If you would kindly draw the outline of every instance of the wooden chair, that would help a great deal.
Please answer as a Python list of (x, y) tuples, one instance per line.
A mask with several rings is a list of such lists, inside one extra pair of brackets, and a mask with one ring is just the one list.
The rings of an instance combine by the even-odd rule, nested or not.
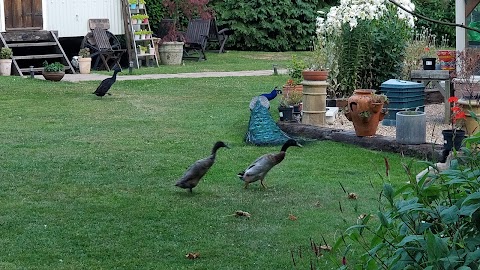
[(233, 34), (233, 30), (226, 28), (224, 28), (219, 31), (216, 22), (216, 18), (212, 18), (210, 21), (210, 27), (208, 39), (208, 43), (217, 42), (218, 42), (219, 49), (218, 51), (219, 53), (223, 53), (225, 52), (224, 47), (227, 40), (230, 35)]
[[(126, 49), (117, 48), (113, 48), (110, 39), (114, 35), (110, 33), (107, 29), (109, 29), (109, 19), (90, 19), (89, 22), (90, 29), (91, 29), (96, 49), (98, 49), (98, 56), (93, 66), (94, 69), (105, 67), (109, 71), (116, 65), (121, 69), (120, 61), (122, 56), (126, 51)], [(100, 66), (99, 65), (100, 59), (102, 62)]]
[(210, 28), (210, 20), (198, 19), (193, 19), (189, 21), (189, 23), (185, 35), (185, 39), (184, 54), (183, 59), (187, 59), (206, 60), (205, 52), (207, 44)]

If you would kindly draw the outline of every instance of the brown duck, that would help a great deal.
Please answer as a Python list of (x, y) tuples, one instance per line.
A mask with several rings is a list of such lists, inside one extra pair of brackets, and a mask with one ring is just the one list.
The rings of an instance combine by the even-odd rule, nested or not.
[(259, 180), (263, 188), (266, 188), (263, 182), (266, 175), (273, 167), (281, 162), (285, 158), (286, 150), (291, 146), (295, 146), (302, 147), (298, 142), (292, 139), (290, 139), (284, 143), (279, 153), (274, 153), (266, 154), (258, 158), (244, 171), (238, 174), (241, 180), (245, 181), (245, 188), (248, 188), (249, 183), (255, 182)]
[(192, 189), (197, 186), (202, 177), (203, 177), (212, 166), (215, 163), (216, 153), (219, 148), (224, 147), (229, 148), (223, 141), (219, 141), (215, 143), (211, 152), (211, 155), (203, 159), (198, 160), (193, 164), (189, 167), (182, 177), (176, 182), (175, 186), (186, 189), (189, 189), (192, 193)]

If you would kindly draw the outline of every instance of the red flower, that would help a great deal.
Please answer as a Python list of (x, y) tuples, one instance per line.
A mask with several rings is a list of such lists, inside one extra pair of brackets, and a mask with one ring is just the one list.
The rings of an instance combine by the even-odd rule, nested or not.
[(466, 119), (466, 115), (462, 108), (456, 105), (457, 100), (458, 102), (458, 97), (454, 96), (453, 96), (448, 99), (448, 102), (453, 104), (452, 109), (451, 107), (452, 114), (451, 119), (452, 127), (452, 131), (454, 128), (454, 124), (460, 119)]
[(453, 96), (449, 98), (448, 101), (450, 103), (456, 103), (458, 101), (458, 97), (454, 96)]

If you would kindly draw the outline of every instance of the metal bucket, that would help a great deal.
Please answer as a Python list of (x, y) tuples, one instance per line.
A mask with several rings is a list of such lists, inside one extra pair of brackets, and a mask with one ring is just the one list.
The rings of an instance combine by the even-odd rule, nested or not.
[(403, 144), (422, 144), (426, 142), (426, 116), (425, 112), (419, 111), (401, 111), (396, 113), (396, 142)]

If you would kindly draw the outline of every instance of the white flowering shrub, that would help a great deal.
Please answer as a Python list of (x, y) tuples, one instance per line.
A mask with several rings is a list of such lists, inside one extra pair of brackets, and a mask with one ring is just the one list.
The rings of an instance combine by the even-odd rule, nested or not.
[[(414, 18), (408, 13), (385, 0), (341, 0), (340, 5), (331, 7), (326, 16), (318, 16), (316, 23), (317, 38), (321, 40), (328, 40), (335, 43), (334, 50), (331, 54), (335, 59), (330, 69), (331, 87), (329, 94), (339, 97), (346, 97), (351, 95), (356, 88), (369, 88), (378, 89), (381, 83), (392, 78), (400, 78), (406, 42), (411, 38), (414, 25)], [(397, 0), (397, 2), (407, 9), (414, 11), (415, 5), (409, 0)]]

